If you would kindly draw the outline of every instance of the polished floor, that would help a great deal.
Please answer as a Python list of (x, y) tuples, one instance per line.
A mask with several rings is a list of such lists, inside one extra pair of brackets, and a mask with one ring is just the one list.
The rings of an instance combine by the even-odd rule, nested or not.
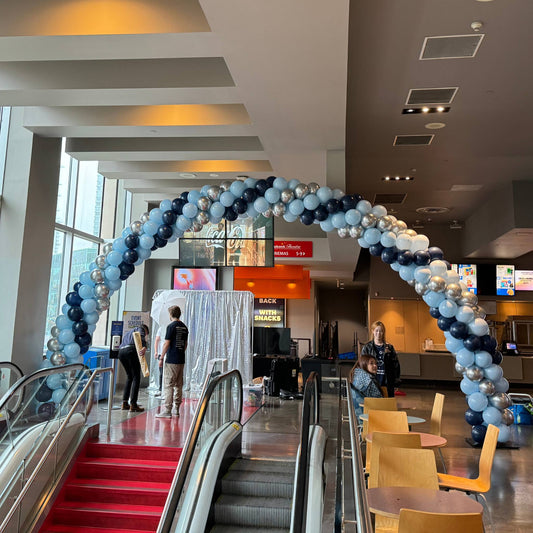
[[(531, 503), (531, 478), (533, 470), (533, 426), (514, 426), (512, 428), (512, 441), (518, 448), (498, 448), (495, 456), (492, 477), (492, 487), (487, 497), (496, 533), (523, 533), (533, 531), (533, 507)], [(464, 420), (466, 404), (464, 395), (454, 386), (429, 388), (412, 384), (401, 387), (406, 396), (399, 397), (399, 404), (411, 414), (429, 420), (435, 392), (443, 392), (445, 396), (443, 423), (443, 435), (449, 443), (442, 450), (448, 473), (469, 477), (476, 477), (480, 450), (469, 445), (465, 440), (469, 435), (469, 427)], [(248, 408), (245, 412), (246, 421), (243, 434), (243, 455), (249, 457), (280, 459), (290, 459), (295, 457), (299, 442), (299, 432), (302, 400), (284, 400), (266, 397), (265, 405), (258, 410)], [(101, 441), (143, 445), (183, 446), (197, 401), (188, 399), (183, 402), (180, 418), (160, 419), (154, 417), (163, 403), (141, 390), (140, 402), (148, 409), (142, 413), (131, 413), (117, 409), (113, 410), (109, 437), (106, 436), (105, 425), (101, 425), (100, 436)], [(324, 531), (332, 531), (334, 491), (328, 489), (334, 481), (334, 460), (337, 430), (338, 408), (337, 399), (334, 394), (323, 394), (321, 404), (321, 423), (328, 433), (326, 502), (329, 507), (324, 518)], [(99, 406), (92, 410), (90, 418), (104, 424), (107, 414), (101, 401)], [(416, 426), (417, 431), (429, 431), (429, 421)], [(519, 392), (533, 392), (533, 390), (522, 390)]]

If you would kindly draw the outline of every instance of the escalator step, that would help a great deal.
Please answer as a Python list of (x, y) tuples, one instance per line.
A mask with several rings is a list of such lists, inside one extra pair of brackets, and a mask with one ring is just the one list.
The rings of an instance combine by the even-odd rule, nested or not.
[(280, 473), (241, 471), (231, 470), (222, 478), (222, 492), (225, 494), (286, 498), (292, 498), (293, 489), (294, 473)]
[(230, 466), (229, 471), (244, 471), (261, 472), (259, 471), (274, 473), (278, 472), (281, 473), (286, 473), (291, 472), (294, 476), (296, 462), (262, 460), (248, 459), (238, 459)]
[[(250, 533), (250, 527), (242, 527), (231, 525), (215, 525), (210, 531), (209, 533)], [(289, 533), (290, 528), (254, 528), (252, 533)]]
[(228, 494), (222, 494), (215, 503), (215, 524), (233, 524), (239, 526), (255, 526), (262, 527), (267, 524), (276, 528), (286, 528), (290, 527), (291, 510), (291, 499), (287, 498), (268, 498), (260, 497), (240, 496)]

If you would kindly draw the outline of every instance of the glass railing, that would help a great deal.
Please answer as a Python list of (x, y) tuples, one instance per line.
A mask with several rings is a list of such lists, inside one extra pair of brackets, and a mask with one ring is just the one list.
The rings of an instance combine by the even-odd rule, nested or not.
[(209, 437), (222, 426), (229, 422), (241, 422), (243, 397), (242, 392), (242, 379), (239, 371), (233, 370), (226, 373), (213, 377), (207, 381), (196, 411), (194, 420), (191, 425), (175, 476), (169, 494), (157, 532), (162, 533), (168, 533), (171, 529), (175, 517), (181, 507), (182, 497), (185, 493), (194, 466), (194, 462), (199, 452)]
[[(23, 372), (16, 364), (6, 361), (2, 361), (0, 364), (0, 400), (4, 395), (19, 379), (23, 377)], [(10, 409), (16, 409), (18, 408), (17, 404), (23, 400), (20, 394), (11, 399)], [(0, 415), (0, 427), (3, 419)]]

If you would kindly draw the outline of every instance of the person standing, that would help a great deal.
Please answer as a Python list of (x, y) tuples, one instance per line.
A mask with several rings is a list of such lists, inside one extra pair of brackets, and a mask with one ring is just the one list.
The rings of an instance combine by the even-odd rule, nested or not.
[(162, 327), (159, 327), (156, 334), (154, 342), (154, 355), (158, 363), (159, 376), (158, 383), (159, 384), (158, 391), (155, 395), (157, 397), (161, 397), (162, 392), (163, 374), (163, 357), (161, 356), (162, 344), (162, 338), (163, 334), (162, 331)]
[(385, 325), (380, 321), (376, 321), (370, 326), (371, 336), (371, 340), (362, 347), (361, 355), (371, 355), (375, 357), (378, 365), (377, 372), (377, 378), (380, 386), (385, 386), (389, 397), (394, 397), (394, 389), (396, 381), (400, 376), (400, 366), (396, 352), (392, 344), (387, 343), (385, 337)]
[[(123, 393), (123, 399), (122, 410), (128, 410), (131, 412), (141, 412), (145, 409), (137, 404), (141, 378), (141, 369), (139, 359), (139, 355), (143, 356), (146, 352), (146, 338), (149, 334), (149, 330), (147, 326), (143, 324), (142, 326), (131, 329), (126, 332), (119, 347), (119, 352), (118, 357), (126, 372), (127, 378)], [(133, 337), (133, 332), (139, 332), (141, 337), (142, 349), (138, 355)]]
[(185, 361), (185, 353), (188, 343), (188, 330), (185, 324), (180, 320), (181, 314), (181, 310), (179, 306), (173, 306), (168, 309), (171, 322), (168, 326), (165, 335), (165, 339), (161, 353), (161, 357), (165, 360), (164, 377), (164, 394), (165, 400), (164, 409), (155, 416), (158, 418), (171, 418), (173, 405), (174, 405), (175, 413), (179, 418), (179, 411), (182, 400), (183, 374)]

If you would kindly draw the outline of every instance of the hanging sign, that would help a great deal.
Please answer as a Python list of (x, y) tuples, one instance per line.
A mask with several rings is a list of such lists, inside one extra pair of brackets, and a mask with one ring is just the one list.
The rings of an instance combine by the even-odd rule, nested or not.
[(274, 241), (274, 257), (313, 257), (313, 241)]
[(281, 298), (254, 298), (254, 327), (284, 327), (285, 315), (285, 299)]

